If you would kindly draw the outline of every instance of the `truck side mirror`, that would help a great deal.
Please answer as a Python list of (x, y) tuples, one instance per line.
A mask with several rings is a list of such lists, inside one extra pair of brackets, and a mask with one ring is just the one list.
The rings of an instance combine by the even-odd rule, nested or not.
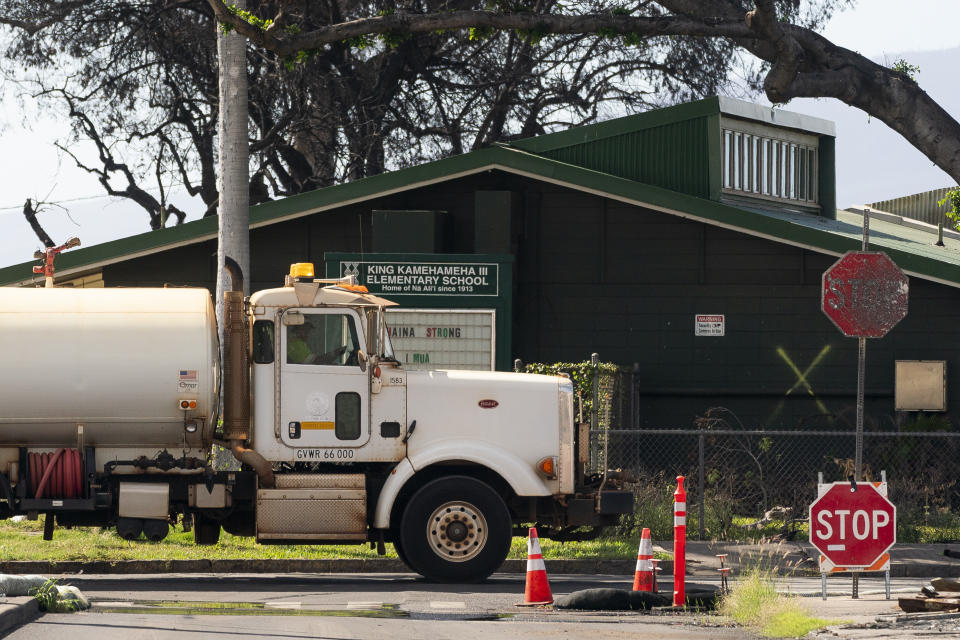
[(367, 364), (368, 360), (367, 356), (363, 350), (358, 350), (356, 355), (358, 364), (362, 372), (365, 372), (367, 368)]

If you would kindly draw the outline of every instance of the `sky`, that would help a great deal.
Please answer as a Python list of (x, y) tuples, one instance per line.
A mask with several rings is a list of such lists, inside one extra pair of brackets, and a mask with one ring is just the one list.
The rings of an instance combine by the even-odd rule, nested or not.
[[(40, 214), (41, 222), (57, 243), (77, 235), (85, 246), (148, 231), (147, 213), (123, 199), (107, 198), (96, 178), (80, 170), (54, 147), (53, 141), (67, 139), (69, 122), (37, 112), (28, 97), (20, 101), (10, 85), (0, 96), (0, 181), (0, 267), (31, 260), (40, 244), (23, 218), (22, 208), (25, 198), (59, 203), (61, 207), (49, 207)], [(955, 80), (956, 61), (960, 58), (960, 0), (860, 0), (854, 8), (835, 15), (823, 32), (827, 39), (888, 65), (901, 58), (921, 68), (917, 78), (920, 85), (951, 114), (960, 117), (960, 88)], [(878, 201), (951, 185), (951, 180), (920, 153), (882, 123), (836, 100), (794, 100), (784, 109), (835, 121), (837, 131), (837, 205), (841, 207)], [(181, 193), (172, 199), (194, 219), (201, 215), (203, 205)], [(82, 158), (96, 159), (95, 150), (87, 145), (76, 145), (70, 149)]]

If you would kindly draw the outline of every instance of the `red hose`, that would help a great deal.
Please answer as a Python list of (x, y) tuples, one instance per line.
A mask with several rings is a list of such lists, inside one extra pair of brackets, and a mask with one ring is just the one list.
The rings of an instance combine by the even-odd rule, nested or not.
[(34, 491), (34, 497), (38, 499), (43, 497), (56, 498), (69, 498), (80, 497), (82, 489), (82, 463), (80, 454), (78, 450), (61, 448), (54, 453), (30, 453), (28, 457), (29, 468), (28, 473), (30, 484)]

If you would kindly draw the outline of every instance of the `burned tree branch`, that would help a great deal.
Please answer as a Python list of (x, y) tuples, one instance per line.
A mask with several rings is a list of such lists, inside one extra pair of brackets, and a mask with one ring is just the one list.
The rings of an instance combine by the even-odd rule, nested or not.
[(31, 199), (27, 199), (24, 204), (23, 211), (24, 216), (38, 238), (43, 243), (45, 247), (50, 248), (56, 245), (40, 224), (36, 215), (37, 211), (34, 207), (33, 203)]

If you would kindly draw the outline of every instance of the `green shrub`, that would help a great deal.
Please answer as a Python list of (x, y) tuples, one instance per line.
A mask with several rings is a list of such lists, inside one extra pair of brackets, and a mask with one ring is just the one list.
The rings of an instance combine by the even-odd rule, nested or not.
[[(607, 362), (601, 362), (595, 367), (588, 361), (583, 362), (531, 363), (523, 365), (521, 372), (551, 375), (558, 375), (565, 374), (571, 379), (574, 389), (574, 396), (578, 399), (580, 412), (582, 412), (584, 420), (588, 420), (593, 406), (592, 398), (594, 377), (599, 374), (601, 388), (615, 386), (614, 382), (606, 379), (612, 377), (614, 381), (619, 378), (619, 367), (615, 364)], [(607, 397), (604, 401), (609, 402), (611, 398)]]

